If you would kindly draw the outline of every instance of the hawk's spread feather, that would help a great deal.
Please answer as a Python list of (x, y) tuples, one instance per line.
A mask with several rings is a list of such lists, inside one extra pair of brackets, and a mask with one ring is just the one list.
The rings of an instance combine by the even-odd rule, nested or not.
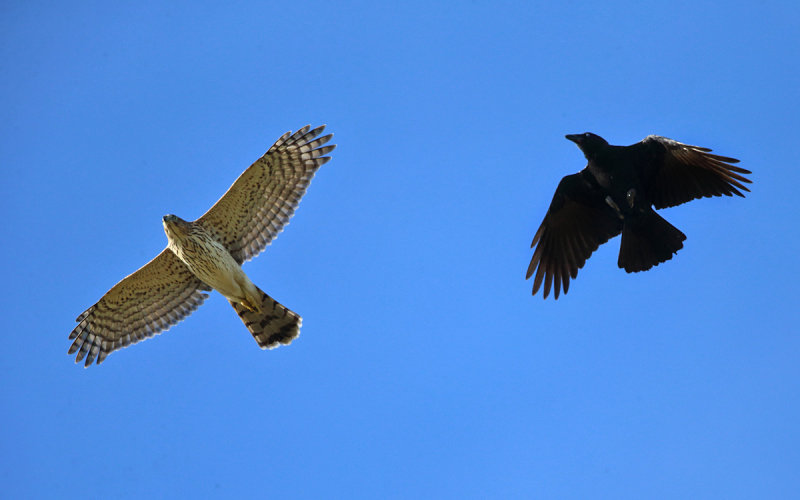
[[(332, 134), (318, 137), (325, 127), (321, 126), (312, 130), (307, 125), (294, 133), (287, 132), (259, 159), (248, 168), (210, 210), (196, 221), (184, 224), (201, 226), (199, 233), (213, 237), (239, 265), (262, 251), (280, 232), (292, 216), (317, 169), (331, 159), (327, 155), (336, 145), (323, 146), (331, 139)], [(209, 296), (205, 292), (212, 288), (196, 276), (173, 251), (168, 248), (147, 264), (118, 283), (95, 304), (77, 318), (78, 324), (69, 337), (75, 340), (69, 350), (70, 355), (77, 352), (76, 363), (86, 358), (85, 367), (96, 361), (100, 364), (110, 352), (164, 331), (190, 314)], [(287, 344), (298, 335), (301, 318), (272, 299), (249, 281), (240, 268), (232, 270), (215, 262), (205, 262), (201, 265), (210, 265), (230, 274), (222, 277), (232, 280), (253, 297), (232, 297), (227, 289), (223, 291), (262, 348), (272, 348), (280, 343)], [(168, 230), (171, 245), (177, 244)]]
[(334, 149), (336, 145), (322, 146), (331, 139), (332, 134), (316, 138), (326, 127), (321, 126), (312, 130), (307, 125), (294, 133), (286, 132), (266, 153), (242, 174), (216, 204), (197, 221), (228, 249), (233, 257), (240, 263), (251, 259), (263, 251), (282, 230), (292, 216), (316, 171), (322, 165), (331, 159), (326, 155)]

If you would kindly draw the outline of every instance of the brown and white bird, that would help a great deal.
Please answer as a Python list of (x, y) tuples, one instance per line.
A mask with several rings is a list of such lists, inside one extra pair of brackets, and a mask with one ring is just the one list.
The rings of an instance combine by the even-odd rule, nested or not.
[(258, 288), (242, 271), (241, 264), (259, 254), (283, 229), (293, 214), (318, 168), (331, 159), (328, 155), (336, 145), (325, 145), (333, 135), (320, 136), (325, 125), (312, 129), (308, 126), (281, 136), (269, 150), (246, 170), (208, 212), (191, 223), (173, 215), (163, 216), (163, 224), (168, 240), (167, 248), (147, 264), (115, 285), (95, 304), (77, 318), (78, 324), (68, 337), (74, 340), (68, 352), (77, 353), (76, 363), (84, 359), (87, 367), (95, 361), (100, 365), (109, 353), (164, 331), (190, 314), (209, 296), (204, 292), (215, 289), (226, 297), (262, 349), (288, 344), (299, 335), (301, 317), (280, 304)]
[(578, 271), (599, 246), (618, 234), (622, 234), (618, 265), (629, 273), (647, 270), (669, 259), (682, 248), (686, 236), (653, 210), (674, 206), (699, 198), (734, 194), (744, 197), (741, 191), (750, 191), (741, 183), (751, 183), (744, 175), (752, 172), (733, 165), (738, 159), (711, 154), (709, 149), (685, 144), (663, 137), (652, 135), (631, 146), (613, 146), (594, 133), (566, 135), (582, 150), (589, 164), (578, 173), (566, 176), (560, 181), (544, 220), (533, 238), (531, 248), (536, 247), (526, 274), (526, 279), (534, 277), (532, 293), (536, 293), (544, 285), (543, 298), (548, 296), (552, 285), (557, 300), (561, 289), (567, 294), (570, 278), (575, 279)]

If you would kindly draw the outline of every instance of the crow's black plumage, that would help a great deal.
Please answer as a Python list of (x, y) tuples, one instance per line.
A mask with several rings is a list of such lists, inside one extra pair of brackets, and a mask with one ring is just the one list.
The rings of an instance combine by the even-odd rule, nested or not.
[(685, 144), (663, 137), (651, 135), (631, 146), (613, 146), (597, 135), (588, 133), (565, 136), (577, 144), (589, 162), (579, 173), (564, 177), (559, 184), (547, 213), (530, 246), (536, 247), (525, 278), (534, 276), (533, 295), (544, 285), (543, 297), (548, 297), (552, 285), (556, 300), (562, 288), (565, 294), (568, 290), (570, 278), (575, 279), (578, 271), (599, 246), (620, 233), (622, 237), (618, 265), (629, 273), (644, 271), (669, 259), (682, 248), (685, 235), (653, 210), (677, 205), (699, 198), (734, 194), (744, 197), (741, 191), (750, 191), (742, 183), (752, 182), (742, 175), (752, 172), (733, 165), (738, 159), (710, 154), (710, 149)]

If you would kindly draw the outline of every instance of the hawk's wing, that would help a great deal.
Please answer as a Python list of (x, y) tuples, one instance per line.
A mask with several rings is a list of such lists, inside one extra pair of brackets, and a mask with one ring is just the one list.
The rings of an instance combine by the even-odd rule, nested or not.
[(94, 305), (85, 311), (76, 319), (79, 323), (70, 335), (69, 339), (75, 339), (69, 350), (69, 355), (77, 352), (76, 363), (86, 357), (85, 366), (89, 366), (95, 359), (99, 365), (110, 352), (155, 335), (177, 323), (193, 312), (209, 296), (204, 292), (211, 289), (195, 276), (171, 250), (165, 249), (151, 261), (115, 285)]
[(213, 207), (195, 222), (200, 224), (228, 249), (231, 254), (240, 264), (259, 254), (282, 230), (292, 216), (317, 169), (331, 159), (325, 155), (334, 149), (336, 145), (322, 146), (331, 139), (332, 134), (316, 137), (325, 129), (324, 125), (311, 130), (309, 125), (293, 133), (287, 132), (259, 159), (246, 170), (241, 175)]
[(599, 246), (620, 233), (622, 228), (622, 222), (615, 212), (605, 201), (600, 191), (593, 186), (584, 176), (585, 171), (564, 177), (559, 183), (545, 218), (534, 236), (531, 246), (536, 248), (526, 274), (526, 280), (535, 274), (532, 294), (535, 295), (544, 281), (544, 299), (548, 296), (552, 284), (554, 288), (554, 297), (558, 298), (562, 284), (565, 295), (569, 289), (569, 278), (575, 279), (579, 270), (590, 256)]
[(710, 149), (685, 144), (664, 137), (652, 135), (631, 147), (644, 159), (640, 164), (640, 175), (649, 199), (657, 209), (674, 206), (699, 198), (734, 194), (744, 196), (739, 190), (750, 191), (743, 184), (752, 182), (741, 174), (752, 174), (749, 170), (732, 165), (740, 161), (736, 159), (712, 154)]

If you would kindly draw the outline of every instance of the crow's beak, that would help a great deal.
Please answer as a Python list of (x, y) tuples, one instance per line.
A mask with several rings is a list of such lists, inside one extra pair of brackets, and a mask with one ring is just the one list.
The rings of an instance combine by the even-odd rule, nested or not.
[(579, 141), (582, 136), (581, 134), (569, 134), (565, 135), (565, 138), (579, 145)]

